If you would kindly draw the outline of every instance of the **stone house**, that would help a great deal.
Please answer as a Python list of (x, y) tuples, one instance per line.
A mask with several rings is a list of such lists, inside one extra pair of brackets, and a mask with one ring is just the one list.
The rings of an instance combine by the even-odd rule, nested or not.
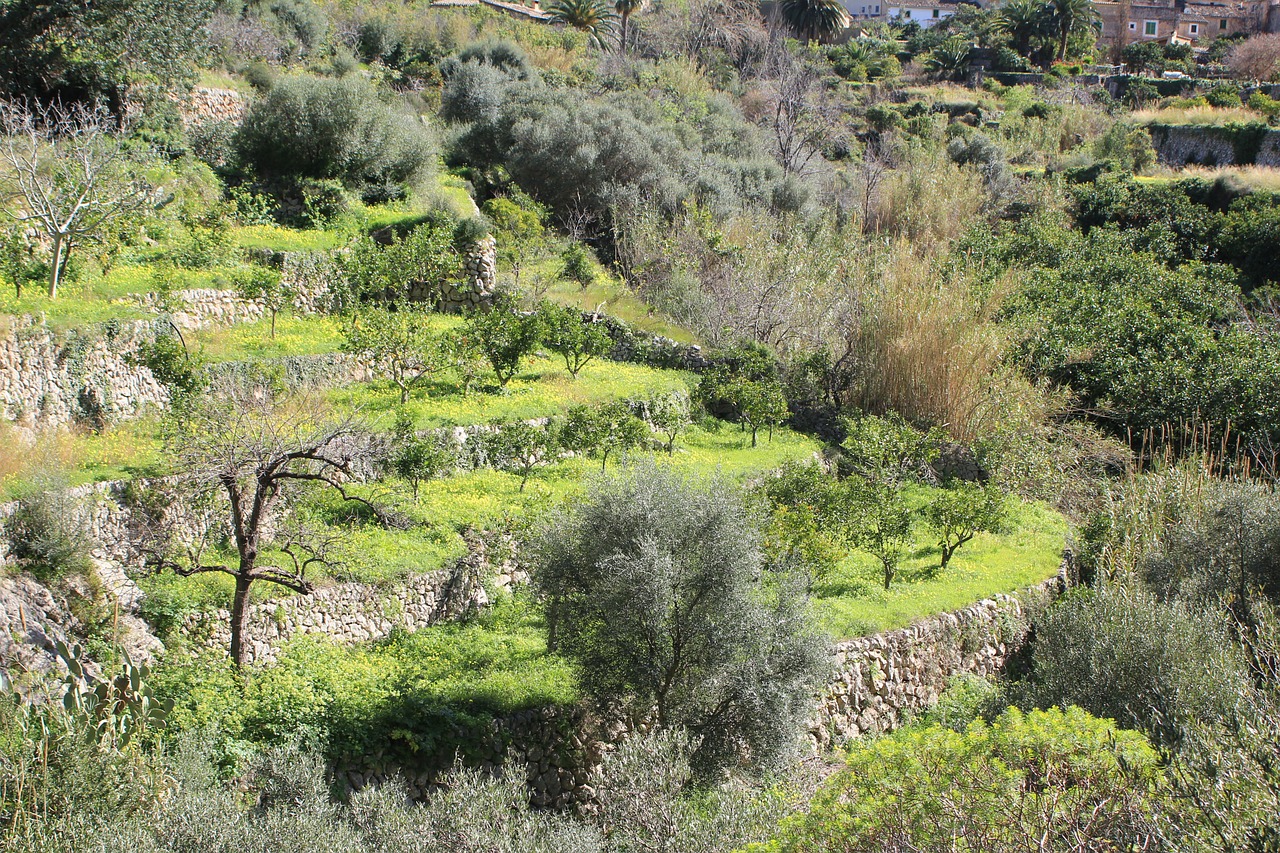
[(1272, 31), (1280, 28), (1280, 0), (1144, 0), (1095, 0), (1094, 5), (1101, 19), (1100, 44), (1118, 50), (1133, 42), (1148, 40), (1163, 43), (1205, 43), (1222, 36), (1243, 32)]

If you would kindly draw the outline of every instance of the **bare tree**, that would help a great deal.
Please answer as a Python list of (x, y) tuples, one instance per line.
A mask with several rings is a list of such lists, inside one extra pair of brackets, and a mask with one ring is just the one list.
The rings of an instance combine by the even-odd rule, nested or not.
[(781, 48), (770, 50), (768, 65), (769, 78), (767, 89), (772, 115), (769, 123), (773, 134), (777, 159), (787, 174), (805, 175), (810, 172), (810, 165), (838, 130), (839, 112), (826, 102), (821, 90), (822, 80), (816, 68), (796, 58)]
[(39, 233), (49, 252), (48, 296), (54, 298), (73, 249), (83, 241), (104, 238), (112, 225), (132, 214), (153, 207), (158, 200), (154, 188), (141, 173), (144, 164), (115, 131), (119, 122), (104, 109), (81, 106), (33, 105), (0, 100), (0, 212), (12, 220)]
[(1226, 55), (1225, 60), (1233, 75), (1239, 79), (1266, 81), (1274, 78), (1280, 69), (1280, 33), (1255, 34), (1233, 47)]
[[(244, 637), (250, 588), (258, 580), (279, 585), (301, 594), (310, 594), (314, 587), (307, 570), (332, 564), (331, 539), (299, 522), (296, 513), (281, 512), (306, 487), (334, 489), (344, 500), (366, 504), (384, 524), (393, 521), (366, 499), (349, 493), (347, 485), (357, 477), (356, 462), (362, 431), (353, 419), (331, 420), (317, 399), (299, 396), (282, 400), (262, 388), (249, 392), (212, 393), (180, 413), (169, 444), (179, 471), (183, 495), (166, 528), (157, 531), (143, 549), (147, 564), (155, 569), (171, 569), (183, 577), (204, 573), (226, 573), (236, 581), (230, 616), (230, 654), (237, 667), (245, 661)], [(212, 543), (229, 529), (236, 556), (231, 561), (212, 560)]]

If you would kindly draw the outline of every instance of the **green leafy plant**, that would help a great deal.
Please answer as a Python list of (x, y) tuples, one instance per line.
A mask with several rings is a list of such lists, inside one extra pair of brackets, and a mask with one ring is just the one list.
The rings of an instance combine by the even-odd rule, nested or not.
[(542, 426), (523, 421), (498, 421), (491, 424), (492, 431), (484, 435), (483, 446), (489, 465), (520, 477), (519, 491), (523, 492), (534, 469), (554, 461), (560, 446), (558, 430), (552, 423)]
[(673, 455), (677, 438), (691, 424), (690, 401), (686, 394), (673, 394), (652, 399), (646, 403), (645, 411), (650, 425), (660, 433), (667, 437), (666, 448), (669, 455)]
[(487, 311), (477, 311), (469, 318), (460, 334), (473, 342), (488, 361), (500, 385), (503, 389), (519, 371), (521, 362), (535, 350), (542, 338), (542, 323), (538, 315), (521, 313), (508, 303), (500, 302)]
[(292, 289), (285, 285), (281, 272), (261, 265), (252, 265), (238, 272), (235, 279), (237, 293), (245, 300), (260, 303), (268, 314), (270, 319), (270, 337), (274, 341), (276, 332), (276, 320), (279, 313), (291, 304), (293, 296)]
[(575, 451), (600, 456), (602, 472), (606, 468), (609, 455), (615, 451), (623, 452), (642, 445), (651, 436), (646, 424), (632, 413), (630, 406), (624, 401), (616, 401), (592, 407), (577, 406), (569, 410), (562, 432), (564, 447)]
[(355, 356), (369, 369), (385, 375), (399, 391), (401, 405), (408, 403), (410, 392), (437, 374), (445, 362), (440, 340), (423, 329), (426, 312), (420, 307), (405, 302), (394, 309), (379, 308), (363, 311), (350, 327), (344, 328), (343, 350)]
[(608, 354), (612, 348), (613, 341), (601, 325), (585, 321), (581, 312), (571, 307), (559, 306), (549, 302), (544, 302), (537, 308), (543, 330), (542, 341), (549, 349), (562, 357), (571, 376), (576, 379), (582, 368), (593, 359)]
[(423, 482), (443, 476), (452, 471), (457, 465), (456, 455), (448, 444), (437, 436), (420, 434), (414, 427), (412, 419), (406, 412), (399, 412), (393, 431), (394, 445), (388, 461), (390, 470), (410, 483), (415, 504), (419, 501), (420, 486)]
[(955, 551), (981, 532), (997, 533), (1007, 516), (1004, 494), (993, 481), (982, 485), (966, 482), (958, 482), (941, 491), (924, 509), (925, 519), (939, 535), (940, 562), (939, 571), (944, 571)]

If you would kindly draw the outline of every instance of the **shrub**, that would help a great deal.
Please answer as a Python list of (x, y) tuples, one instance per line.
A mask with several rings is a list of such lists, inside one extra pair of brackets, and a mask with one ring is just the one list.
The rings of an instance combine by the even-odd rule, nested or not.
[(1079, 705), (1091, 713), (1149, 732), (1162, 743), (1176, 743), (1190, 723), (1227, 720), (1248, 683), (1248, 674), (1239, 649), (1228, 638), (1220, 622), (1210, 615), (1190, 611), (1179, 603), (1163, 603), (1148, 593), (1120, 588), (1073, 592), (1050, 609), (1034, 626), (1033, 670), (1024, 701), (1030, 706)]
[(560, 255), (562, 278), (578, 283), (584, 290), (595, 282), (596, 274), (592, 266), (590, 252), (584, 245), (578, 242), (571, 242)]
[(384, 245), (367, 236), (355, 241), (341, 261), (343, 274), (339, 280), (330, 284), (340, 309), (353, 314), (364, 302), (383, 301), (395, 304), (406, 302), (414, 288), (422, 290), (430, 297), (438, 297), (445, 286), (459, 278), (462, 271), (462, 257), (455, 244), (452, 224), (442, 220), (429, 220), (418, 225), (404, 237), (394, 236), (389, 244)]
[(520, 363), (536, 349), (542, 338), (542, 327), (540, 319), (536, 314), (522, 314), (506, 303), (498, 303), (490, 311), (478, 311), (472, 315), (460, 332), (461, 336), (472, 341), (488, 360), (501, 387), (505, 387), (519, 371)]
[(1141, 734), (1120, 729), (1077, 708), (1023, 713), (1011, 708), (989, 725), (978, 719), (961, 732), (939, 726), (911, 727), (853, 749), (844, 768), (822, 786), (807, 814), (785, 820), (777, 841), (748, 849), (755, 853), (867, 850), (979, 850), (1002, 853), (1032, 849), (1107, 849), (1113, 847), (1154, 848), (1162, 837), (1159, 816), (1168, 798), (1157, 754)]
[(417, 118), (401, 114), (383, 102), (371, 84), (355, 74), (337, 80), (301, 76), (287, 77), (276, 82), (266, 94), (253, 102), (236, 135), (236, 146), (241, 159), (264, 175), (289, 179), (333, 179), (358, 192), (377, 192), (418, 179), (430, 166), (435, 150), (429, 133)]
[(1205, 93), (1205, 99), (1210, 106), (1220, 108), (1240, 108), (1242, 104), (1238, 87), (1230, 84), (1218, 84)]
[(615, 401), (595, 406), (576, 406), (569, 411), (563, 428), (562, 439), (566, 448), (577, 452), (601, 457), (602, 471), (606, 469), (608, 456), (614, 451), (623, 452), (640, 446), (649, 438), (650, 434), (644, 422), (635, 417), (626, 401)]
[(4, 523), (4, 533), (9, 542), (9, 553), (21, 568), (40, 580), (49, 581), (73, 575), (83, 575), (90, 571), (89, 540), (84, 525), (83, 507), (66, 490), (45, 481), (39, 489), (20, 499), (15, 510)]
[(998, 532), (1008, 514), (1004, 495), (994, 483), (981, 485), (961, 481), (951, 485), (940, 493), (925, 509), (925, 518), (941, 538), (939, 543), (940, 557), (939, 571), (944, 571), (955, 551), (981, 532)]
[(612, 339), (602, 325), (585, 321), (581, 312), (574, 308), (559, 306), (545, 301), (538, 309), (543, 329), (543, 341), (548, 348), (562, 357), (571, 376), (576, 379), (581, 369), (594, 358), (607, 355), (613, 347)]
[(583, 686), (596, 697), (624, 701), (642, 715), (653, 708), (658, 728), (686, 727), (694, 740), (690, 764), (702, 774), (738, 764), (745, 758), (756, 766), (767, 765), (786, 753), (807, 712), (814, 686), (828, 666), (822, 642), (811, 634), (803, 608), (788, 586), (767, 591), (761, 583), (759, 535), (738, 491), (723, 481), (695, 484), (669, 469), (646, 465), (595, 483), (585, 501), (563, 508), (545, 527), (535, 543), (535, 585), (546, 604), (550, 641), (581, 666)]

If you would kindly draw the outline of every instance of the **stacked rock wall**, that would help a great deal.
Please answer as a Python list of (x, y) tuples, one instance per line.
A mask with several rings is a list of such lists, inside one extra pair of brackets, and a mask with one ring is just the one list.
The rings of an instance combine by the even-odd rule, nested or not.
[[(471, 551), (452, 568), (415, 576), (399, 584), (383, 586), (347, 583), (321, 588), (309, 595), (297, 595), (250, 606), (244, 642), (247, 662), (254, 664), (273, 663), (282, 645), (302, 635), (317, 635), (342, 643), (356, 643), (384, 638), (397, 629), (412, 631), (462, 616), (489, 603), (478, 573), (484, 557), (483, 549)], [(189, 614), (181, 629), (198, 647), (225, 651), (230, 645), (229, 611), (222, 609), (211, 612), (203, 611)]]
[(247, 109), (248, 101), (244, 96), (234, 90), (203, 87), (196, 87), (180, 105), (180, 113), (185, 127), (191, 128), (201, 125), (223, 122), (238, 123)]
[(447, 283), (441, 291), (421, 283), (411, 285), (409, 298), (414, 301), (431, 303), (444, 313), (459, 313), (492, 304), (496, 294), (496, 239), (487, 235), (475, 242), (464, 254), (464, 280), (457, 284)]
[(1017, 596), (999, 595), (956, 611), (928, 617), (904, 628), (842, 642), (833, 649), (834, 674), (819, 698), (817, 710), (809, 732), (816, 748), (824, 748), (863, 734), (892, 731), (909, 715), (933, 706), (951, 678), (963, 674), (986, 676), (998, 673), (1026, 639), (1029, 612), (1045, 605), (1063, 590), (1063, 580), (1059, 576)]
[(15, 318), (7, 333), (0, 337), (0, 417), (34, 426), (58, 426), (81, 421), (97, 423), (135, 416), (145, 411), (167, 405), (168, 393), (147, 368), (131, 364), (128, 357), (141, 342), (155, 339), (152, 324), (146, 321), (111, 322), (60, 333), (31, 317)]
[(1260, 124), (1243, 126), (1153, 125), (1149, 128), (1160, 163), (1176, 168), (1192, 164), (1208, 166), (1249, 165), (1280, 167), (1280, 129), (1269, 128)]

